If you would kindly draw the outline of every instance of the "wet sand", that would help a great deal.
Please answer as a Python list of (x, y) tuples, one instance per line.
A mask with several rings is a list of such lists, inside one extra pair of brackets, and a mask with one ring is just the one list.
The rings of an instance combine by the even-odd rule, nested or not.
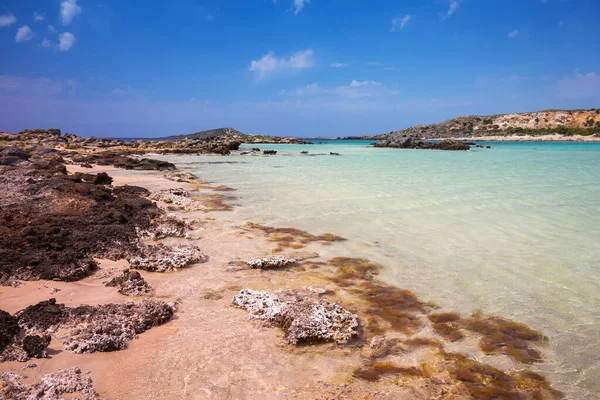
[[(23, 371), (24, 363), (10, 362), (0, 364), (0, 370), (22, 374), (33, 380), (46, 373), (73, 366), (90, 371), (96, 389), (103, 398), (114, 399), (367, 399), (472, 398), (475, 393), (470, 385), (476, 380), (483, 382), (495, 373), (475, 372), (475, 378), (468, 374), (477, 370), (480, 361), (513, 374), (528, 367), (505, 355), (484, 354), (478, 345), (478, 337), (469, 336), (454, 342), (441, 338), (427, 320), (426, 311), (415, 313), (417, 321), (413, 329), (386, 329), (387, 315), (368, 315), (375, 310), (367, 298), (359, 296), (356, 288), (373, 286), (380, 294), (383, 289), (388, 297), (409, 296), (358, 275), (359, 268), (340, 274), (334, 265), (319, 257), (324, 243), (312, 242), (290, 247), (285, 237), (270, 235), (269, 231), (246, 225), (249, 221), (232, 220), (224, 209), (213, 205), (236, 204), (217, 184), (182, 183), (166, 180), (160, 172), (129, 171), (108, 167), (82, 168), (69, 165), (69, 172), (106, 172), (114, 178), (113, 186), (128, 184), (142, 186), (153, 192), (162, 189), (184, 187), (215, 211), (172, 211), (175, 215), (197, 221), (200, 228), (189, 238), (168, 238), (161, 242), (171, 244), (184, 243), (197, 245), (210, 257), (207, 262), (169, 273), (139, 272), (154, 289), (153, 299), (178, 302), (178, 308), (173, 321), (144, 333), (131, 342), (128, 349), (112, 353), (73, 354), (63, 350), (59, 341), (52, 342), (49, 359), (30, 360), (38, 366)], [(246, 312), (231, 305), (231, 298), (242, 289), (281, 290), (303, 288), (308, 286), (319, 287), (328, 291), (327, 299), (338, 303), (359, 314), (365, 331), (361, 338), (347, 345), (325, 344), (294, 346), (287, 343), (281, 330), (250, 320)], [(100, 271), (79, 282), (27, 282), (19, 288), (0, 287), (0, 302), (6, 311), (13, 313), (39, 301), (53, 297), (66, 305), (100, 304), (133, 300), (117, 293), (116, 289), (105, 287), (104, 283), (123, 269), (128, 263), (100, 260)], [(273, 252), (304, 260), (296, 266), (270, 271), (254, 270), (242, 265), (244, 261), (269, 255)], [(404, 372), (386, 372), (380, 362), (381, 376), (374, 380), (358, 378), (355, 371), (373, 366), (373, 360), (381, 360), (395, 366), (402, 365)], [(379, 357), (373, 340), (375, 336), (399, 342), (401, 349)], [(455, 351), (475, 359), (466, 376), (459, 375)], [(536, 389), (521, 398), (532, 398), (534, 391), (544, 398), (557, 398), (557, 394), (545, 389)], [(539, 380), (519, 377), (519, 390), (533, 388)], [(419, 345), (409, 345), (407, 339), (422, 338)], [(336, 243), (328, 243), (327, 253), (335, 251)], [(502, 383), (488, 382), (500, 392)], [(51, 294), (51, 287), (61, 290)], [(407, 373), (413, 367), (418, 373)]]

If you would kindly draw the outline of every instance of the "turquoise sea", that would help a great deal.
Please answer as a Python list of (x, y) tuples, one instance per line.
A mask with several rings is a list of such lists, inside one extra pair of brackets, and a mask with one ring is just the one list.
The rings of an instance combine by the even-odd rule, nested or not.
[[(320, 141), (324, 144), (304, 145), (244, 145), (279, 151), (276, 156), (180, 156), (177, 163), (204, 179), (237, 188), (235, 214), (243, 221), (252, 221), (275, 226), (300, 228), (315, 233), (331, 232), (351, 239), (342, 245), (345, 255), (370, 258), (385, 265), (384, 279), (401, 287), (412, 290), (425, 300), (434, 301), (445, 309), (469, 313), (475, 309), (524, 322), (548, 335), (550, 343), (544, 351), (548, 361), (536, 367), (571, 398), (596, 398), (600, 392), (600, 144), (576, 143), (488, 143), (492, 149), (474, 149), (468, 152), (384, 149), (369, 147), (370, 141)], [(339, 247), (324, 250), (323, 256), (338, 255)], [(309, 151), (312, 155), (301, 155), (300, 151)]]

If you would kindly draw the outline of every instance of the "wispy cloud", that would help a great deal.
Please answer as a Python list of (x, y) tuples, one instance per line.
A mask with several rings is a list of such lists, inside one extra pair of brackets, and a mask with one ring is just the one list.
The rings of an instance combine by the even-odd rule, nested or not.
[(16, 42), (18, 43), (31, 40), (33, 38), (34, 34), (30, 27), (25, 25), (18, 29), (17, 33), (15, 37)]
[(297, 15), (305, 6), (305, 5), (310, 3), (310, 0), (295, 0), (293, 1), (294, 9), (294, 14)]
[(559, 80), (556, 85), (556, 90), (558, 97), (569, 99), (591, 99), (600, 100), (600, 74), (593, 72), (587, 73), (577, 73), (573, 75), (565, 77)]
[(369, 80), (361, 81), (352, 80), (350, 84), (351, 87), (370, 86), (381, 86), (382, 84), (373, 80)]
[(334, 63), (330, 64), (330, 67), (335, 68), (344, 68), (348, 66), (348, 64), (346, 63)]
[(0, 93), (5, 93), (17, 95), (36, 95), (49, 96), (58, 94), (62, 91), (63, 85), (59, 82), (44, 78), (29, 79), (23, 77), (4, 75), (0, 75)]
[(17, 20), (15, 16), (11, 14), (2, 14), (4, 15), (0, 15), (0, 27), (6, 27), (10, 26), (16, 22)]
[(311, 49), (307, 49), (295, 53), (288, 58), (277, 58), (272, 51), (270, 52), (258, 60), (252, 60), (250, 64), (249, 71), (257, 73), (260, 80), (265, 79), (273, 73), (277, 71), (288, 70), (294, 70), (311, 68), (314, 64), (314, 58), (313, 60), (314, 51)]
[(513, 39), (515, 39), (519, 34), (520, 33), (519, 30), (515, 29), (508, 33), (508, 38)]
[(58, 32), (57, 31), (57, 29), (52, 25), (48, 25), (48, 27), (47, 27), (49, 32), (54, 33)]
[(69, 32), (66, 32), (59, 35), (59, 39), (58, 48), (59, 51), (64, 52), (69, 51), (74, 45), (76, 40), (74, 35)]
[(34, 12), (34, 20), (37, 22), (44, 21), (46, 19), (45, 15), (37, 12)]
[(370, 61), (372, 62), (367, 62), (367, 65), (372, 66), (383, 66), (384, 64), (384, 63), (376, 61)]
[(77, 0), (65, 0), (61, 2), (60, 11), (60, 18), (63, 25), (67, 25), (70, 24), (75, 16), (81, 13), (82, 9), (77, 3)]
[(403, 29), (407, 24), (413, 17), (412, 15), (404, 15), (404, 16), (392, 19), (392, 26), (391, 31), (394, 32)]
[(450, 0), (449, 8), (447, 12), (444, 14), (442, 14), (443, 19), (444, 18), (448, 18), (452, 16), (457, 10), (460, 6), (462, 2), (462, 0)]
[(51, 46), (51, 42), (46, 38), (44, 38), (41, 44), (43, 48), (50, 48)]
[(126, 86), (128, 87), (122, 88), (117, 88), (113, 89), (111, 93), (116, 96), (122, 96), (131, 93), (132, 90), (130, 85)]

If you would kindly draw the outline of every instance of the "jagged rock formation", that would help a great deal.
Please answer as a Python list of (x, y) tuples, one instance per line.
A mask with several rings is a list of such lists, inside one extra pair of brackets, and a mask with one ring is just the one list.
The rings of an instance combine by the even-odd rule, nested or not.
[(163, 244), (151, 245), (139, 244), (138, 251), (126, 258), (131, 268), (157, 272), (173, 271), (187, 266), (194, 263), (207, 261), (207, 257), (197, 246), (191, 245), (182, 245), (168, 246)]
[(67, 307), (63, 304), (57, 304), (55, 298), (30, 306), (14, 315), (18, 322), (18, 326), (28, 335), (59, 335), (63, 342), (63, 346), (66, 350), (76, 353), (106, 352), (120, 350), (127, 348), (128, 342), (140, 334), (156, 326), (162, 325), (170, 320), (176, 307), (173, 303), (169, 303), (146, 300), (140, 303), (107, 304), (94, 306), (85, 305), (76, 307)]
[(381, 135), (364, 137), (366, 139), (374, 139), (383, 140), (395, 143), (399, 143), (408, 138), (423, 139), (460, 138), (467, 138), (488, 135), (497, 135), (502, 136), (518, 134), (549, 134), (554, 133), (566, 135), (591, 135), (600, 133), (600, 109), (593, 109), (589, 110), (549, 110), (512, 114), (502, 114), (486, 116), (463, 116), (447, 120), (438, 124), (426, 125), (418, 125), (410, 128)]
[(272, 292), (265, 291), (243, 290), (233, 298), (233, 304), (250, 312), (250, 318), (264, 321), (281, 327), (286, 333), (286, 337), (290, 344), (336, 341), (338, 343), (346, 343), (358, 334), (358, 328), (359, 324), (357, 315), (346, 310), (339, 305), (319, 298), (319, 292), (311, 288), (295, 290)]

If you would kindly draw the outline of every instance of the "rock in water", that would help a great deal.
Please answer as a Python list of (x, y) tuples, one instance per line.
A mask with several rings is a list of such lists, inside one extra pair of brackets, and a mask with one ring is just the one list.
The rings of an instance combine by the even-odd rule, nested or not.
[(161, 201), (168, 204), (172, 204), (180, 207), (185, 210), (190, 211), (194, 211), (205, 210), (206, 208), (201, 202), (196, 200), (192, 199), (188, 191), (182, 188), (178, 188), (176, 189), (167, 189), (163, 190), (153, 193), (149, 196), (150, 199), (156, 201)]
[(126, 258), (129, 263), (131, 268), (149, 271), (162, 272), (171, 271), (182, 268), (194, 263), (206, 261), (207, 257), (197, 246), (189, 245), (182, 245), (168, 246), (163, 244), (153, 245), (149, 245), (139, 244), (137, 253)]
[(281, 291), (274, 293), (266, 291), (243, 290), (233, 298), (233, 304), (250, 312), (250, 318), (260, 320), (277, 325), (286, 331), (286, 337), (289, 343), (294, 344), (303, 343), (326, 342), (334, 341), (338, 343), (344, 343), (357, 336), (359, 323), (357, 315), (346, 310), (337, 304), (321, 299), (315, 290), (308, 288), (299, 290)]
[(108, 287), (119, 287), (118, 292), (128, 296), (143, 296), (152, 293), (153, 290), (138, 272), (125, 269), (121, 275), (114, 278), (105, 284)]
[(296, 263), (296, 260), (279, 255), (275, 256), (255, 259), (247, 262), (250, 267), (260, 269), (272, 269), (279, 268)]

